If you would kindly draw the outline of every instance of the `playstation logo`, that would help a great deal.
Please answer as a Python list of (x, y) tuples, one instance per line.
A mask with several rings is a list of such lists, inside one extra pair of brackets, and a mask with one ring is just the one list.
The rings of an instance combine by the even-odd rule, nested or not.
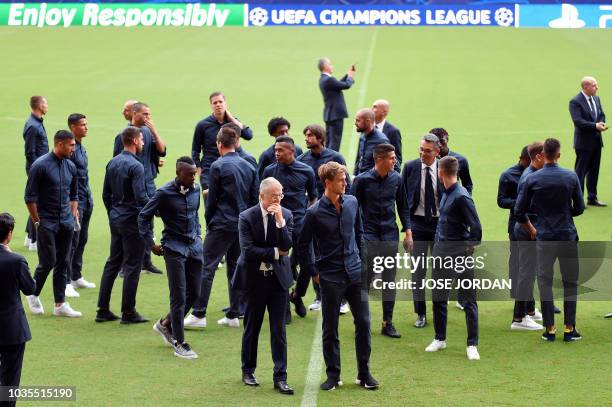
[(585, 26), (585, 21), (579, 18), (579, 12), (577, 8), (573, 5), (569, 4), (561, 4), (561, 17), (550, 21), (548, 25), (552, 28), (581, 28)]

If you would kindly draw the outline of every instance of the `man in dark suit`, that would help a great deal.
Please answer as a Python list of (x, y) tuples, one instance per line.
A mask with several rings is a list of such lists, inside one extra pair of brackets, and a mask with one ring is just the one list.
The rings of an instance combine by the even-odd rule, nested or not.
[(339, 80), (332, 76), (333, 68), (332, 64), (329, 58), (321, 58), (318, 62), (318, 68), (321, 73), (319, 81), (319, 85), (324, 101), (323, 119), (326, 124), (327, 142), (326, 147), (339, 152), (342, 136), (344, 118), (348, 118), (348, 112), (342, 91), (351, 87), (354, 82), (353, 78), (355, 71), (354, 65), (348, 70), (347, 74)]
[(473, 188), (473, 181), (472, 181), (469, 169), (469, 164), (467, 158), (457, 152), (450, 150), (448, 146), (449, 136), (448, 132), (443, 128), (435, 128), (430, 130), (430, 133), (435, 135), (438, 137), (440, 144), (440, 152), (439, 157), (440, 159), (448, 155), (456, 158), (459, 162), (459, 169), (458, 176), (462, 185), (468, 192), (471, 196)]
[(584, 77), (581, 82), (582, 90), (569, 103), (569, 110), (574, 126), (574, 148), (576, 153), (575, 170), (584, 193), (585, 176), (588, 193), (587, 204), (594, 206), (607, 206), (598, 200), (597, 193), (597, 186), (603, 142), (601, 133), (608, 129), (605, 120), (605, 116), (600, 99), (596, 94), (598, 89), (597, 81), (592, 77)]
[(402, 160), (402, 142), (400, 130), (392, 124), (386, 120), (390, 109), (390, 104), (387, 100), (379, 99), (374, 102), (372, 108), (375, 115), (375, 127), (388, 137), (390, 144), (394, 146), (397, 163), (397, 169), (401, 168)]
[[(438, 177), (437, 165), (440, 146), (438, 138), (432, 134), (426, 134), (421, 139), (419, 152), (420, 158), (405, 163), (402, 173), (402, 182), (406, 192), (409, 211), (411, 228), (406, 230), (406, 239), (412, 240), (412, 256), (425, 256), (432, 251), (438, 219), (440, 203), (443, 193), (443, 186)], [(417, 316), (414, 326), (421, 329), (427, 324), (426, 317), (426, 306), (424, 290), (413, 289), (414, 310)], [(415, 283), (415, 287), (420, 287), (422, 280), (425, 276), (427, 269), (420, 264), (413, 272), (412, 279)]]
[(257, 362), (258, 339), (266, 308), (268, 310), (271, 335), (271, 350), (274, 367), (273, 379), (275, 388), (282, 394), (292, 395), (294, 391), (287, 383), (287, 344), (285, 328), (285, 312), (287, 305), (287, 291), (293, 282), (288, 252), (292, 246), (292, 237), (293, 219), (291, 211), (280, 206), (283, 195), (283, 187), (275, 178), (269, 177), (262, 181), (260, 187), (259, 203), (241, 213), (239, 217), (239, 232), (240, 254), (236, 273), (233, 280), (234, 288), (245, 292), (246, 304), (241, 356), (242, 362), (243, 382), (248, 386), (259, 386), (254, 374)]
[(520, 188), (515, 208), (516, 217), (523, 217), (532, 209), (538, 217), (534, 224), (526, 223), (529, 234), (537, 240), (536, 250), (537, 254), (537, 275), (544, 325), (546, 329), (541, 339), (554, 342), (556, 331), (554, 320), (553, 283), (554, 263), (558, 258), (564, 291), (564, 341), (568, 342), (583, 339), (576, 329), (576, 308), (579, 271), (578, 254), (578, 234), (572, 218), (584, 212), (583, 195), (577, 175), (572, 171), (558, 167), (557, 163), (560, 157), (560, 142), (553, 138), (549, 138), (544, 143), (544, 167), (528, 176), (524, 186)]
[[(19, 386), (23, 359), (25, 348), (25, 343), (31, 339), (31, 334), (22, 304), (20, 291), (27, 295), (33, 295), (36, 284), (30, 274), (27, 262), (24, 257), (12, 252), (8, 245), (12, 238), (15, 222), (13, 217), (7, 213), (1, 213), (0, 218), (0, 386)], [(7, 395), (4, 390), (0, 392), (0, 400), (6, 400)], [(14, 406), (16, 402), (0, 403), (0, 405)]]

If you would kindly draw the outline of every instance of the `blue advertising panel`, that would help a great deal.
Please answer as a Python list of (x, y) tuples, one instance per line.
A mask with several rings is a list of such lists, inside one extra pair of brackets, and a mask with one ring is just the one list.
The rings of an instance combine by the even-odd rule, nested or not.
[(520, 27), (536, 27), (559, 28), (612, 28), (612, 4), (605, 5), (583, 4), (564, 4), (552, 5), (520, 5)]

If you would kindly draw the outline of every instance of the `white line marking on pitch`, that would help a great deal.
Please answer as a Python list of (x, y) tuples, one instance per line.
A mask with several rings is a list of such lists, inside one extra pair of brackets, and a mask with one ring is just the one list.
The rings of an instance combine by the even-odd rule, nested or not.
[[(319, 389), (319, 383), (323, 366), (322, 341), (322, 312), (319, 310), (311, 350), (303, 397), (302, 396), (301, 407), (313, 407), (317, 405), (317, 397)], [(368, 80), (372, 67), (373, 57), (379, 29), (378, 25), (374, 30), (367, 56), (366, 68), (365, 66), (362, 85), (359, 91), (357, 110), (364, 106)], [(358, 134), (351, 132), (350, 157), (355, 157), (357, 152), (358, 142)]]

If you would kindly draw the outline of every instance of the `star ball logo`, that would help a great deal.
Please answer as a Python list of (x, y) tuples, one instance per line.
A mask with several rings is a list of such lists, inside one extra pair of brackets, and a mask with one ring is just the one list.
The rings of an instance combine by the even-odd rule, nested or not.
[(268, 19), (268, 11), (262, 8), (258, 7), (251, 10), (250, 9), (249, 16), (249, 20), (252, 25), (257, 26), (263, 26), (267, 23)]
[(510, 9), (503, 7), (498, 9), (497, 9), (494, 16), (495, 20), (500, 26), (507, 27), (511, 25), (513, 23), (514, 19), (513, 13)]

